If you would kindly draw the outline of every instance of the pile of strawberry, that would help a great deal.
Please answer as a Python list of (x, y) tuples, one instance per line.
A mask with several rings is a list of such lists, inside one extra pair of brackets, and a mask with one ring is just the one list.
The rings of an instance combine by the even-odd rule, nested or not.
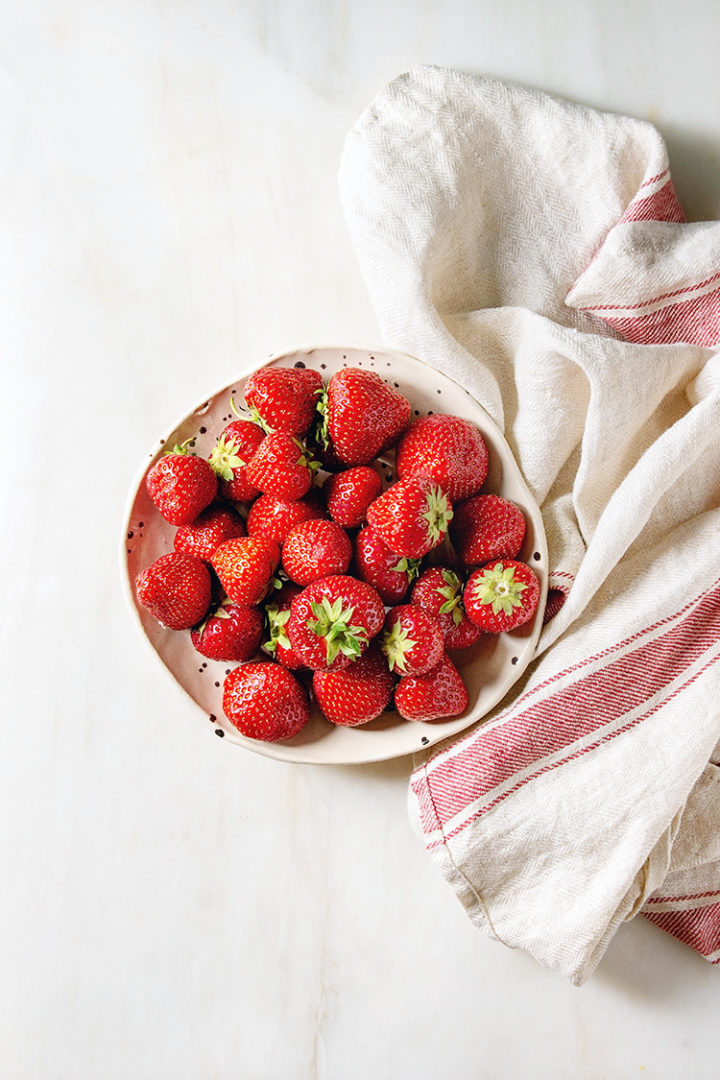
[[(488, 449), (479, 428), (461, 417), (433, 413), (412, 419), (410, 401), (371, 370), (344, 367), (324, 385), (319, 372), (308, 368), (269, 367), (253, 374), (245, 385), (247, 412), (228, 424), (207, 460), (191, 452), (192, 440), (165, 454), (146, 474), (147, 491), (162, 516), (177, 528), (173, 551), (159, 558), (136, 578), (137, 600), (167, 628), (189, 632), (194, 649), (207, 658), (240, 664), (225, 677), (222, 705), (228, 718), (244, 736), (269, 741), (293, 738), (309, 719), (312, 697), (330, 723), (347, 726), (366, 724), (392, 705), (405, 720), (428, 721), (463, 714), (469, 702), (456, 661), (483, 634), (511, 631), (533, 617), (539, 601), (539, 581), (530, 567), (518, 559), (527, 526), (520, 508), (495, 494), (481, 492), (488, 473)], [(382, 456), (395, 449), (395, 480)]]

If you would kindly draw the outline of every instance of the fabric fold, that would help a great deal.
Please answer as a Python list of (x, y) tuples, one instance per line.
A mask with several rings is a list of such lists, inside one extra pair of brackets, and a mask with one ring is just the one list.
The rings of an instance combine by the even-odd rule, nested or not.
[[(499, 81), (431, 67), (411, 70), (380, 92), (348, 135), (340, 168), (340, 190), (358, 260), (386, 343), (422, 358), (464, 385), (500, 425), (542, 510), (551, 560), (547, 617), (534, 662), (499, 709), (465, 736), (416, 764), (409, 788), (410, 817), (438, 867), (477, 926), (580, 984), (591, 974), (620, 923), (641, 912), (713, 961), (720, 946), (720, 872), (714, 846), (717, 823), (699, 794), (714, 789), (712, 755), (720, 734), (720, 322), (713, 307), (720, 294), (720, 224), (684, 224), (661, 138), (649, 124), (579, 106)], [(680, 858), (692, 837), (694, 865)]]

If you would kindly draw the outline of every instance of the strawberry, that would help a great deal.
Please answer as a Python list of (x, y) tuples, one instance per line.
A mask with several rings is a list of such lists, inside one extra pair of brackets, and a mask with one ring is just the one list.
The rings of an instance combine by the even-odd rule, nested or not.
[(370, 526), (366, 526), (355, 536), (352, 570), (354, 574), (374, 587), (385, 604), (391, 605), (396, 604), (403, 600), (413, 579), (419, 571), (420, 561), (399, 556), (391, 550), (377, 532)]
[(217, 548), (212, 558), (212, 564), (225, 591), (230, 599), (239, 604), (251, 605), (259, 603), (264, 597), (270, 588), (274, 573), (279, 565), (280, 549), (276, 542), (262, 537), (241, 537), (227, 540)]
[(254, 373), (247, 381), (245, 389), (245, 401), (252, 410), (253, 414), (268, 432), (279, 431), (302, 439), (309, 431), (313, 422), (323, 384), (320, 374), (313, 369), (299, 368), (268, 367)]
[(429, 722), (428, 721), (460, 715), (467, 708), (468, 702), (467, 690), (457, 669), (448, 656), (444, 655), (437, 665), (422, 675), (401, 677), (395, 692), (395, 704), (398, 711), (405, 720)]
[(420, 558), (443, 541), (453, 513), (450, 501), (438, 483), (426, 476), (413, 476), (395, 483), (372, 503), (367, 511), (367, 520), (389, 547), (399, 555), (409, 558)]
[(328, 511), (332, 519), (345, 528), (353, 528), (361, 525), (365, 519), (367, 508), (382, 493), (382, 481), (376, 470), (368, 466), (357, 466), (329, 477), (323, 488)]
[(519, 507), (495, 494), (474, 495), (454, 507), (454, 515), (450, 529), (450, 536), (457, 554), (464, 566), (476, 565), (497, 559), (515, 559), (520, 552), (526, 531), (525, 517)]
[(257, 496), (259, 490), (247, 477), (247, 466), (265, 438), (265, 433), (259, 425), (243, 418), (229, 422), (209, 457), (210, 464), (219, 479), (220, 492), (226, 499), (237, 502), (249, 502)]
[(531, 568), (524, 563), (513, 560), (504, 560), (490, 563), (471, 574), (464, 589), (463, 600), (469, 618), (484, 631), (492, 633), (498, 633), (515, 629), (529, 621), (537, 610), (540, 592), (539, 581)]
[(396, 467), (398, 479), (420, 475), (430, 477), (440, 484), (451, 502), (461, 501), (478, 492), (487, 478), (489, 458), (487, 446), (480, 430), (471, 422), (456, 416), (444, 414), (431, 414), (413, 421), (403, 435), (397, 449)]
[(194, 555), (209, 563), (217, 547), (226, 540), (246, 535), (245, 523), (234, 510), (227, 506), (215, 503), (202, 511), (194, 521), (179, 528), (175, 534), (174, 545), (175, 550)]
[(208, 461), (189, 452), (189, 446), (195, 441), (191, 439), (163, 455), (149, 471), (146, 477), (146, 487), (151, 499), (165, 520), (174, 525), (184, 525), (193, 521), (216, 497), (218, 484), (217, 479)]
[(326, 718), (336, 725), (347, 726), (356, 726), (367, 723), (376, 718), (385, 710), (391, 699), (395, 680), (377, 647), (373, 644), (358, 660), (340, 671), (315, 671), (312, 680), (313, 690), (319, 707)]
[(443, 633), (436, 619), (420, 607), (412, 604), (396, 606), (389, 611), (386, 617), (384, 629), (380, 642), (380, 647), (391, 671), (395, 671), (402, 676), (423, 674), (438, 664), (444, 653)]
[(182, 552), (171, 552), (160, 557), (136, 578), (136, 593), (138, 601), (160, 622), (169, 629), (178, 630), (190, 628), (203, 618), (209, 608), (211, 597), (211, 578), (207, 567), (202, 560), (193, 555)]
[(290, 617), (286, 623), (287, 635), (293, 649), (306, 665), (314, 670), (338, 670), (359, 657), (382, 628), (385, 615), (383, 604), (375, 590), (366, 583), (345, 575), (334, 575), (317, 580), (308, 586), (292, 601)]
[(426, 569), (418, 578), (413, 587), (411, 594), (411, 602), (425, 610), (436, 619), (443, 633), (446, 651), (467, 648), (475, 644), (482, 635), (482, 631), (467, 617), (462, 602), (463, 582), (455, 571), (448, 567), (438, 565)]
[(273, 593), (271, 597), (265, 602), (265, 612), (267, 620), (268, 638), (263, 644), (262, 648), (284, 666), (293, 670), (304, 668), (304, 663), (294, 652), (287, 636), (286, 625), (289, 618), (292, 600), (302, 591), (300, 587), (289, 582), (284, 584), (280, 590)]
[(250, 507), (247, 520), (247, 535), (262, 535), (269, 539), (273, 539), (282, 544), (293, 527), (301, 522), (321, 518), (327, 518), (320, 489), (312, 488), (307, 495), (297, 500), (280, 499), (270, 495), (260, 495)]
[(290, 671), (271, 661), (258, 661), (242, 664), (230, 672), (225, 679), (223, 690), (223, 709), (228, 719), (242, 735), (254, 739), (271, 742), (292, 738), (304, 727), (310, 716), (309, 702), (304, 689)]
[(349, 465), (367, 464), (383, 451), (394, 445), (409, 423), (411, 410), (409, 401), (396, 389), (390, 386), (376, 373), (357, 368), (344, 368), (331, 377), (327, 388), (325, 401), (320, 405), (325, 411), (327, 425), (322, 434), (329, 436), (335, 452), (342, 461)]
[(289, 579), (303, 587), (322, 577), (346, 574), (352, 555), (352, 545), (344, 529), (334, 521), (317, 519), (302, 522), (294, 527), (287, 536), (282, 551), (282, 566)]
[(247, 467), (247, 479), (264, 493), (286, 500), (298, 499), (305, 495), (311, 487), (313, 470), (317, 463), (313, 462), (301, 442), (289, 435), (282, 432), (274, 432), (266, 436)]
[(226, 598), (200, 624), (191, 630), (190, 636), (193, 645), (198, 652), (210, 659), (222, 661), (246, 661), (252, 658), (258, 650), (262, 639), (263, 625), (262, 615), (257, 607), (237, 604)]

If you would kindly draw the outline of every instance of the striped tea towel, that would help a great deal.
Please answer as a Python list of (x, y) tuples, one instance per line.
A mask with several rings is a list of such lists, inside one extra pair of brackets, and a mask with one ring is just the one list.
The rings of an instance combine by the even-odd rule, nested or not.
[(532, 666), (497, 711), (465, 736), (416, 763), (409, 788), (410, 815), (432, 857), (476, 924), (500, 942), (523, 949), (579, 985), (591, 974), (620, 923), (640, 912), (715, 963), (720, 962), (720, 342), (720, 223), (687, 224), (673, 188), (664, 146), (653, 126), (584, 108), (502, 82), (424, 66), (396, 79), (371, 103), (347, 138), (340, 171), (341, 193), (358, 258), (385, 340), (442, 370), (466, 387), (499, 423), (544, 514), (551, 561), (547, 619)]

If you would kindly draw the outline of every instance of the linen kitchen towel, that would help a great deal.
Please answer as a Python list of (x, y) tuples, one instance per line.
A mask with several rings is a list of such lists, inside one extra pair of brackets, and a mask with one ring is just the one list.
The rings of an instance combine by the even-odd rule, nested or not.
[(621, 922), (641, 913), (718, 964), (720, 955), (720, 223), (687, 223), (672, 185), (664, 143), (650, 124), (596, 111), (498, 81), (425, 66), (396, 79), (375, 98), (347, 138), (340, 169), (341, 194), (358, 259), (385, 341), (437, 367), (467, 388), (499, 424), (543, 513), (551, 559), (547, 616), (534, 661), (505, 702), (464, 736), (416, 761), (409, 787), (410, 816), (436, 864), (478, 927), (580, 984), (591, 974)]

